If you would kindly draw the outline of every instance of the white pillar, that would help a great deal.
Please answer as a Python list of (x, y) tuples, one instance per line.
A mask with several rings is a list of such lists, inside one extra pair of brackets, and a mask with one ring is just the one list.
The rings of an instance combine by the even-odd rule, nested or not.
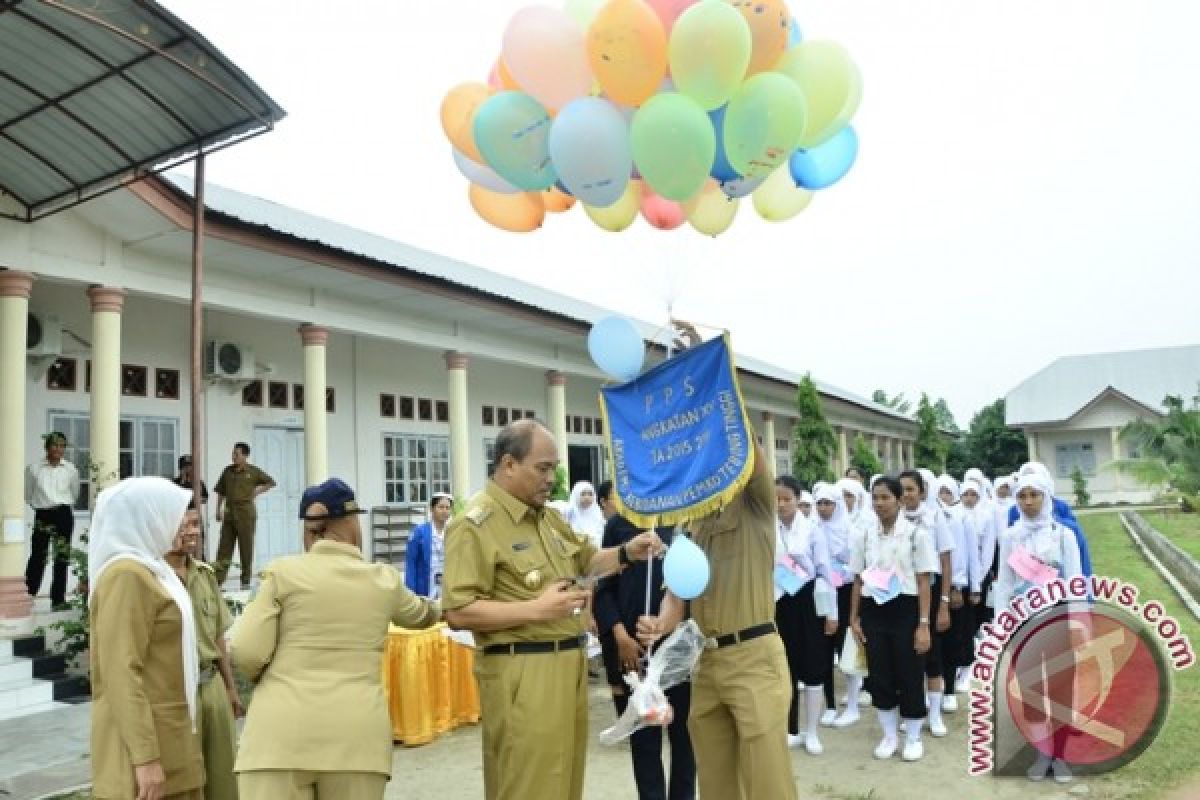
[(306, 484), (310, 486), (321, 483), (329, 478), (326, 398), (327, 390), (326, 357), (328, 329), (307, 323), (300, 326), (298, 330), (302, 339), (304, 355), (305, 470)]
[(888, 472), (894, 474), (900, 471), (902, 467), (901, 440), (898, 438), (891, 438), (891, 457)]
[(452, 484), (451, 490), (454, 496), (465, 499), (473, 495), (470, 485), (470, 468), (471, 462), (468, 417), (468, 387), (467, 378), (468, 356), (462, 353), (450, 351), (445, 353), (448, 376), (449, 436)]
[(840, 479), (849, 467), (849, 451), (846, 428), (840, 427), (838, 430), (838, 446), (835, 469), (836, 477)]
[(777, 472), (776, 463), (777, 459), (775, 429), (775, 424), (773, 414), (769, 412), (763, 412), (762, 416), (763, 424), (763, 430), (762, 434), (764, 443), (763, 448), (766, 457), (769, 470), (772, 477), (777, 477)]
[(1037, 434), (1033, 431), (1027, 431), (1028, 460), (1032, 462), (1038, 461)]
[[(1112, 427), (1110, 430), (1111, 449), (1112, 453), (1111, 460), (1115, 462), (1121, 459), (1120, 442), (1120, 427)], [(1113, 490), (1118, 493), (1122, 491), (1121, 471), (1117, 470), (1111, 470), (1113, 478)], [(1122, 498), (1117, 497), (1118, 501)]]
[(26, 326), (33, 276), (26, 272), (0, 269), (0, 525), (0, 636), (17, 636), (32, 632), (32, 599), (28, 594), (24, 574), (26, 553), (24, 485), (26, 406)]
[(565, 389), (566, 385), (566, 375), (556, 370), (551, 370), (546, 373), (547, 393), (547, 418), (546, 422), (555, 439), (561, 466), (568, 470), (567, 485), (571, 486), (571, 478), (569, 474), (569, 454), (567, 434)]
[(92, 375), (90, 401), (90, 463), (89, 468), (95, 478), (92, 484), (92, 501), (98, 492), (120, 480), (119, 454), (120, 406), (122, 393), (121, 328), (125, 289), (113, 287), (93, 286), (86, 291), (91, 302), (92, 320)]

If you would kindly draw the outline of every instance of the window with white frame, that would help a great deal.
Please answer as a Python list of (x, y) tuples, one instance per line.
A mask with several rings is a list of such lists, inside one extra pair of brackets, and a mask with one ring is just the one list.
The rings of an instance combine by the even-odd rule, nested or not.
[[(118, 477), (122, 479), (133, 476), (158, 476), (168, 478), (174, 478), (178, 454), (178, 420), (174, 418), (122, 416), (119, 423)], [(49, 415), (49, 430), (62, 432), (68, 437), (68, 447), (64, 457), (79, 469), (81, 485), (80, 494), (74, 505), (75, 511), (86, 511), (92, 478), (90, 466), (90, 416), (83, 412), (51, 411)]]
[(1093, 476), (1096, 470), (1096, 459), (1094, 443), (1089, 442), (1070, 442), (1056, 445), (1056, 466), (1057, 478), (1068, 479), (1077, 466), (1084, 476)]
[(451, 492), (450, 473), (449, 439), (445, 436), (409, 434), (384, 434), (385, 503), (420, 504), (427, 503), (434, 492)]

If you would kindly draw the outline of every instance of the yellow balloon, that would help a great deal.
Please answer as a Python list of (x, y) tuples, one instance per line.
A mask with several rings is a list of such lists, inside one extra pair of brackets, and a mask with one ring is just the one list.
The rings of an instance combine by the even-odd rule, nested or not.
[(458, 85), (449, 91), (444, 99), (440, 110), (441, 124), (446, 135), (456, 149), (478, 164), (486, 163), (475, 143), (473, 131), (474, 116), (478, 108), (491, 94), (489, 87), (482, 83), (471, 82)]
[(715, 183), (685, 205), (689, 223), (698, 232), (714, 237), (728, 230), (735, 218), (739, 207), (739, 199), (727, 197)]
[(806, 97), (808, 114), (800, 148), (809, 149), (827, 141), (844, 128), (857, 110), (862, 96), (862, 79), (860, 71), (842, 45), (829, 41), (804, 41), (786, 52), (775, 67), (775, 71), (785, 74), (797, 82)]
[(535, 230), (542, 225), (545, 215), (545, 206), (541, 192), (519, 192), (511, 194), (503, 194), (491, 191), (472, 183), (469, 189), (470, 203), (481, 218), (498, 228), (512, 232), (527, 232)]
[(660, 18), (643, 0), (610, 0), (598, 13), (588, 29), (587, 46), (589, 65), (605, 94), (616, 103), (632, 107), (639, 106), (656, 93), (667, 72), (667, 37)]
[(763, 219), (774, 222), (785, 221), (795, 216), (809, 206), (814, 192), (797, 186), (791, 176), (789, 167), (786, 163), (774, 171), (767, 179), (753, 194), (753, 205)]
[(560, 213), (570, 210), (574, 205), (577, 199), (572, 196), (563, 192), (554, 186), (549, 189), (541, 192), (545, 210), (552, 213)]
[(619, 232), (628, 228), (637, 218), (641, 204), (642, 190), (640, 181), (631, 180), (621, 198), (611, 206), (602, 208), (583, 204), (584, 209), (589, 218), (599, 227), (610, 232)]

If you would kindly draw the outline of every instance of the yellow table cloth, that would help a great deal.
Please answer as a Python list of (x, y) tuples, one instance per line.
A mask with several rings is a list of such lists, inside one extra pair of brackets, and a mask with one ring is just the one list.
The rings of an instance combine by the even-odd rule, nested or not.
[(443, 623), (427, 630), (411, 630), (395, 627), (390, 629), (383, 660), (383, 683), (393, 730), (393, 739), (409, 746), (422, 745), (459, 726), (479, 722), (480, 704), (477, 684), (473, 671), (473, 650), (449, 639), (442, 633)]

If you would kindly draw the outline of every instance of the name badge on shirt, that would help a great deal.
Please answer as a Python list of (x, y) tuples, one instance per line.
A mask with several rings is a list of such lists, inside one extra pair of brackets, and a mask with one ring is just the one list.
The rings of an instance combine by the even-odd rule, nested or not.
[(518, 542), (512, 544), (511, 547), (514, 552), (522, 552), (531, 548), (531, 542)]

